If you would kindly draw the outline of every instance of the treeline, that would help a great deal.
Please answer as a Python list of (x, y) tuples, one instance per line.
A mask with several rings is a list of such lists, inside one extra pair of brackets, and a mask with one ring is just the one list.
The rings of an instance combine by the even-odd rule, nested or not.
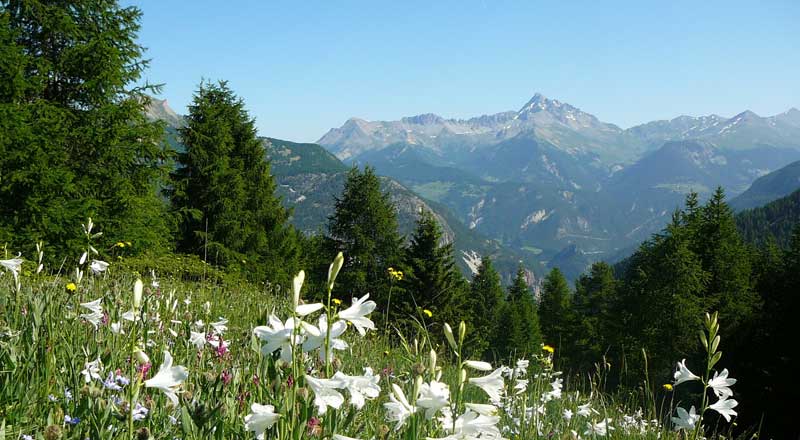
[(773, 201), (763, 206), (743, 211), (736, 215), (736, 223), (745, 241), (763, 246), (773, 242), (778, 245), (784, 247), (791, 243), (792, 233), (800, 218), (800, 189), (787, 196)]
[(202, 82), (196, 91), (183, 127), (178, 130), (178, 145), (165, 139), (165, 125), (144, 117), (150, 94), (158, 92), (159, 87), (140, 83), (148, 64), (136, 39), (142, 14), (136, 7), (122, 7), (114, 0), (92, 0), (75, 4), (33, 0), (0, 3), (0, 242), (8, 251), (33, 256), (36, 244), (42, 242), (47, 266), (56, 270), (72, 267), (87, 245), (80, 226), (90, 216), (103, 234), (91, 240), (101, 260), (140, 259), (160, 270), (159, 264), (186, 264), (171, 255), (195, 255), (195, 260), (258, 283), (287, 285), (302, 267), (311, 275), (309, 295), (320, 294), (329, 261), (341, 250), (347, 259), (335, 293), (341, 300), (370, 293), (383, 311), (382, 326), (407, 330), (420, 324), (440, 336), (442, 322), (471, 321), (471, 346), (475, 355), (491, 357), (538, 350), (540, 344), (534, 299), (525, 282), (523, 269), (507, 294), (487, 257), (471, 285), (456, 268), (451, 243), (444, 243), (440, 227), (431, 213), (423, 212), (409, 241), (398, 234), (396, 210), (372, 169), (352, 169), (325, 231), (313, 237), (302, 236), (289, 222), (291, 211), (283, 208), (254, 122), (243, 102), (225, 82)]
[(719, 311), (724, 365), (738, 381), (741, 425), (751, 427), (764, 423), (765, 432), (781, 437), (798, 430), (791, 422), (789, 400), (800, 391), (798, 384), (782, 381), (799, 368), (796, 323), (800, 290), (800, 227), (796, 221), (792, 238), (785, 247), (778, 247), (773, 240), (757, 248), (743, 240), (731, 210), (725, 202), (723, 191), (719, 188), (705, 205), (700, 205), (696, 194), (690, 194), (683, 209), (675, 213), (666, 228), (641, 245), (633, 256), (615, 267), (598, 262), (576, 281), (573, 293), (557, 268), (545, 280), (539, 309), (543, 339), (556, 347), (556, 362), (563, 368), (575, 371), (586, 371), (597, 365), (603, 365), (609, 385), (630, 389), (642, 387), (645, 378), (656, 384), (669, 382), (676, 361), (686, 358), (697, 364), (702, 351), (697, 334), (704, 312)]

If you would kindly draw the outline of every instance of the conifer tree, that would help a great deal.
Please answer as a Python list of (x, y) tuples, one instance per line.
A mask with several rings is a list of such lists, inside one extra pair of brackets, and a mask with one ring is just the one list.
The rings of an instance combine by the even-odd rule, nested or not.
[(431, 212), (423, 210), (417, 220), (416, 227), (404, 257), (404, 277), (400, 284), (403, 294), (397, 297), (392, 308), (398, 318), (418, 315), (420, 309), (429, 310), (432, 314), (431, 321), (439, 323), (455, 323), (461, 320), (464, 297), (462, 276), (455, 265), (452, 242), (444, 243), (441, 228)]
[(499, 275), (493, 266), (490, 258), (486, 255), (482, 260), (477, 272), (473, 278), (470, 288), (470, 292), (468, 300), (469, 319), (468, 334), (468, 346), (476, 356), (483, 356), (487, 357), (498, 354), (491, 344), (498, 339), (497, 334), (501, 330), (498, 325), (498, 318), (502, 310), (501, 306), (504, 304), (504, 294)]
[[(391, 201), (389, 194), (381, 190), (380, 180), (371, 167), (367, 167), (362, 171), (355, 167), (348, 172), (342, 195), (336, 198), (334, 213), (329, 217), (328, 232), (336, 251), (342, 251), (345, 257), (345, 265), (337, 279), (338, 291), (343, 296), (360, 296), (370, 293), (380, 309), (385, 311), (388, 298), (389, 284), (388, 268), (398, 266), (401, 261), (402, 240), (398, 232), (396, 209)], [(395, 287), (393, 295), (399, 294)]]
[(500, 334), (509, 334), (506, 349), (506, 356), (514, 353), (518, 356), (535, 354), (539, 353), (542, 341), (539, 318), (536, 304), (532, 292), (528, 285), (524, 268), (520, 266), (512, 283), (509, 287), (504, 313), (510, 316), (510, 326), (501, 328)]
[(572, 315), (570, 304), (571, 292), (567, 281), (562, 272), (557, 268), (553, 268), (545, 278), (542, 289), (538, 312), (543, 342), (554, 347), (559, 350), (566, 344), (567, 328)]
[(186, 150), (178, 155), (180, 166), (173, 174), (172, 205), (180, 220), (179, 226), (178, 247), (181, 251), (200, 255), (210, 262), (225, 266), (232, 270), (242, 269), (253, 279), (286, 283), (297, 269), (300, 249), (297, 233), (288, 223), (289, 214), (275, 194), (275, 184), (261, 142), (257, 137), (254, 121), (247, 113), (243, 100), (237, 97), (225, 81), (216, 84), (206, 83), (201, 84), (190, 107), (186, 126), (179, 131)]
[(588, 274), (581, 275), (577, 281), (573, 303), (574, 317), (570, 340), (571, 349), (568, 350), (573, 362), (578, 362), (583, 367), (596, 363), (608, 349), (611, 342), (614, 338), (617, 327), (613, 309), (617, 301), (616, 294), (617, 283), (614, 277), (612, 268), (605, 262), (597, 262), (592, 265)]
[(0, 241), (8, 241), (13, 249), (31, 247), (39, 240), (60, 250), (45, 255), (63, 255), (71, 250), (78, 255), (82, 245), (79, 225), (91, 216), (104, 234), (95, 241), (96, 249), (103, 249), (118, 241), (131, 241), (134, 251), (168, 251), (170, 242), (165, 203), (158, 197), (166, 156), (162, 125), (145, 120), (144, 110), (149, 98), (144, 94), (157, 92), (157, 87), (140, 84), (142, 75), (149, 63), (142, 57), (144, 50), (136, 41), (142, 13), (136, 7), (123, 7), (113, 0), (93, 0), (84, 2), (14, 1), (0, 3), (0, 163)]
[(718, 188), (700, 212), (700, 224), (695, 235), (691, 241), (693, 251), (699, 256), (703, 269), (710, 275), (704, 297), (705, 307), (720, 311), (720, 318), (726, 322), (726, 327), (723, 331), (723, 336), (734, 334), (738, 326), (749, 320), (758, 306), (758, 300), (752, 289), (751, 280), (751, 268), (747, 249), (738, 233), (732, 211), (725, 201), (723, 188)]

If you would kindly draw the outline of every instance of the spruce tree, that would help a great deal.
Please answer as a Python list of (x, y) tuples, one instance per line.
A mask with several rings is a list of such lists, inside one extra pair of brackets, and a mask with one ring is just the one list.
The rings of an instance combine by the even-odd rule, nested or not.
[(177, 156), (180, 165), (172, 175), (173, 187), (171, 194), (173, 208), (179, 219), (178, 250), (199, 255), (211, 262), (227, 267), (231, 270), (243, 270), (254, 280), (287, 283), (298, 268), (300, 245), (296, 232), (288, 223), (289, 214), (275, 194), (275, 184), (261, 142), (257, 137), (254, 121), (247, 113), (243, 100), (237, 97), (225, 81), (216, 84), (206, 83), (201, 84), (190, 106), (186, 126), (179, 131), (185, 150)]
[(165, 204), (157, 195), (166, 172), (162, 125), (145, 120), (144, 110), (149, 98), (144, 93), (157, 93), (157, 87), (141, 84), (141, 77), (149, 63), (142, 57), (144, 50), (136, 41), (142, 13), (136, 7), (123, 7), (111, 0), (94, 0), (84, 2), (24, 1), (5, 1), (0, 3), (0, 164), (0, 241), (8, 241), (13, 249), (31, 248), (39, 240), (58, 251), (44, 254), (59, 259), (71, 252), (78, 255), (83, 245), (80, 224), (91, 216), (103, 233), (95, 242), (96, 249), (108, 248), (117, 241), (131, 241), (133, 251), (166, 251), (171, 244)]
[(465, 319), (468, 325), (468, 345), (474, 355), (488, 357), (499, 354), (492, 345), (498, 338), (498, 332), (505, 330), (498, 327), (498, 318), (502, 310), (501, 306), (504, 304), (504, 294), (499, 275), (493, 266), (491, 260), (488, 256), (484, 256), (471, 284), (467, 307), (469, 311), (469, 319)]
[[(335, 212), (329, 217), (328, 232), (336, 251), (344, 252), (345, 264), (337, 280), (336, 295), (347, 296), (361, 296), (368, 293), (377, 303), (380, 310), (385, 312), (390, 284), (387, 268), (399, 266), (402, 255), (402, 240), (398, 232), (396, 209), (391, 201), (389, 194), (381, 190), (380, 180), (371, 167), (366, 167), (363, 172), (354, 166), (348, 173), (341, 196), (335, 198)], [(395, 287), (393, 295), (400, 294)]]
[(747, 322), (752, 316), (758, 305), (758, 299), (752, 290), (750, 261), (747, 249), (738, 233), (732, 211), (725, 201), (723, 188), (718, 188), (700, 212), (700, 224), (696, 234), (692, 240), (692, 250), (699, 256), (703, 269), (710, 274), (704, 297), (704, 304), (707, 309), (719, 311), (721, 320), (727, 323), (723, 331), (723, 336), (734, 334), (738, 326)]
[(452, 242), (444, 243), (441, 228), (431, 212), (423, 210), (417, 220), (415, 229), (409, 245), (405, 252), (403, 265), (404, 277), (400, 284), (403, 293), (393, 301), (392, 314), (401, 319), (409, 315), (417, 317), (420, 309), (429, 310), (432, 314), (431, 321), (441, 324), (446, 323), (458, 323), (461, 319), (464, 297), (462, 276), (455, 265)]
[(553, 268), (545, 278), (542, 289), (538, 312), (543, 342), (554, 347), (559, 350), (567, 343), (566, 332), (572, 314), (570, 304), (571, 293), (568, 282), (561, 271), (557, 268)]
[(531, 290), (528, 285), (524, 268), (520, 266), (512, 283), (509, 287), (506, 302), (507, 306), (505, 313), (509, 314), (512, 318), (510, 327), (506, 329), (509, 335), (509, 343), (506, 350), (508, 356), (515, 352), (517, 356), (527, 356), (539, 353), (542, 341), (539, 318), (536, 304)]

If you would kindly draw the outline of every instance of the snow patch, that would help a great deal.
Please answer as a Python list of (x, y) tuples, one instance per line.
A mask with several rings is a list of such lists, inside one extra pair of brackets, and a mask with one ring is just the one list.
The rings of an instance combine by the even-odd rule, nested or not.
[(549, 214), (545, 209), (541, 209), (533, 212), (525, 218), (520, 228), (521, 229), (526, 230), (529, 226), (533, 224), (537, 224), (545, 220), (551, 216), (554, 211), (551, 211)]

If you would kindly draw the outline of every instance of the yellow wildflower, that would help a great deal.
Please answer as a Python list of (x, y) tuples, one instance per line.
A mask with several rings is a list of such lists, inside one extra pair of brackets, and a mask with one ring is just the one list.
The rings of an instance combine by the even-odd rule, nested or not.
[(340, 299), (336, 298), (332, 299), (332, 301), (336, 306), (341, 305), (342, 301)]
[(75, 283), (74, 283), (71, 282), (66, 284), (66, 289), (71, 292), (75, 292), (77, 289), (77, 287)]
[(422, 312), (429, 318), (431, 318), (433, 314), (430, 310), (426, 309), (423, 309)]
[(548, 345), (543, 345), (542, 350), (547, 352), (551, 354), (554, 353), (554, 349), (552, 346)]
[(664, 390), (669, 392), (673, 390), (673, 385), (668, 383), (663, 384), (663, 386)]
[(117, 242), (115, 245), (115, 247), (123, 248), (125, 247), (125, 243), (123, 242)]

